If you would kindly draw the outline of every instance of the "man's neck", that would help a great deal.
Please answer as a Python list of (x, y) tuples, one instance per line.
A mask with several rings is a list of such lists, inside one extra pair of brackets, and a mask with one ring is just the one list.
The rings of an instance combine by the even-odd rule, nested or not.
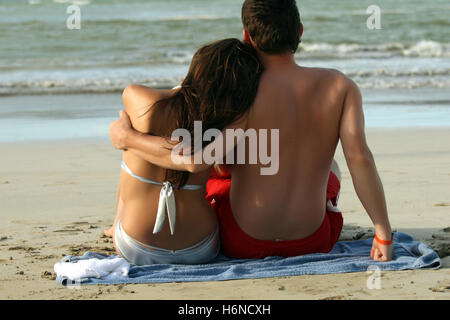
[(289, 53), (283, 54), (268, 55), (258, 51), (260, 59), (265, 68), (266, 69), (279, 68), (277, 67), (290, 65), (295, 66), (296, 64), (294, 57), (294, 54)]

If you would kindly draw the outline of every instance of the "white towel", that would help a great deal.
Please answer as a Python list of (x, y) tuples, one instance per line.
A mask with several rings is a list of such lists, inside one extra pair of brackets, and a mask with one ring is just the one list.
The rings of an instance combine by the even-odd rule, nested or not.
[(122, 277), (128, 276), (130, 265), (125, 259), (121, 258), (105, 259), (101, 260), (96, 258), (85, 260), (80, 260), (75, 263), (63, 262), (56, 263), (54, 266), (54, 270), (58, 277), (65, 277), (72, 281), (78, 281), (89, 278), (99, 278)]

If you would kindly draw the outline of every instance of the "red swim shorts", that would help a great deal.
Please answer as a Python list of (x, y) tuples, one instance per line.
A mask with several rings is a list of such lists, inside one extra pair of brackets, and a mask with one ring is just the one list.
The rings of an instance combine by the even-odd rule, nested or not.
[[(303, 239), (282, 241), (272, 241), (255, 239), (244, 232), (239, 226), (234, 218), (230, 204), (229, 197), (229, 193), (231, 185), (231, 179), (218, 176), (213, 168), (209, 181), (207, 183), (207, 199), (212, 207), (217, 213), (220, 225), (220, 230), (222, 250), (225, 255), (231, 258), (264, 258), (270, 256), (278, 256), (287, 257), (296, 256), (313, 253), (326, 253), (330, 251), (338, 240), (343, 227), (343, 218), (342, 213), (331, 211), (326, 212), (323, 223), (315, 233)], [(331, 201), (334, 207), (337, 205), (338, 196), (340, 189), (340, 183), (337, 177), (331, 171), (330, 173), (327, 190), (326, 202)]]

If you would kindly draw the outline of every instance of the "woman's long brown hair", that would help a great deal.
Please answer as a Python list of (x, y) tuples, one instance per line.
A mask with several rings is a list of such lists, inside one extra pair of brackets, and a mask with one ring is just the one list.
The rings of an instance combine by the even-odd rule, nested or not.
[[(166, 119), (167, 126), (159, 134), (170, 138), (174, 129), (187, 129), (193, 138), (194, 126), (194, 121), (202, 121), (202, 135), (206, 130), (214, 128), (220, 131), (246, 114), (254, 102), (258, 90), (259, 80), (263, 68), (254, 48), (237, 39), (224, 39), (202, 47), (195, 53), (187, 75), (181, 85), (181, 89), (169, 98), (158, 101), (151, 108), (153, 115), (160, 119)], [(166, 179), (178, 187), (185, 185), (189, 177), (189, 172), (167, 170)], [(211, 142), (203, 142), (203, 147)]]

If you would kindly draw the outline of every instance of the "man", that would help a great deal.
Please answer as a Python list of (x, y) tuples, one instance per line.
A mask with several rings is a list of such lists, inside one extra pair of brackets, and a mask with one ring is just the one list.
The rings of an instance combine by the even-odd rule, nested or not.
[[(245, 164), (217, 167), (219, 173), (231, 173), (231, 181), (213, 174), (208, 185), (208, 198), (218, 215), (221, 226), (222, 245), (226, 254), (239, 258), (260, 258), (273, 255), (290, 256), (309, 253), (330, 251), (339, 237), (342, 227), (342, 214), (335, 209), (340, 186), (336, 169), (330, 173), (336, 148), (340, 139), (357, 194), (374, 225), (376, 234), (370, 256), (375, 260), (387, 261), (393, 258), (392, 236), (383, 188), (370, 150), (366, 143), (361, 94), (355, 83), (336, 70), (302, 67), (297, 65), (294, 58), (303, 30), (295, 0), (246, 0), (242, 8), (243, 32), (244, 41), (255, 47), (265, 68), (253, 107), (239, 127), (244, 129), (279, 129), (279, 172), (274, 175), (261, 175), (262, 164)], [(116, 148), (128, 150), (157, 165), (172, 169), (180, 169), (180, 164), (172, 163), (169, 150), (160, 147), (166, 143), (166, 138), (143, 135), (133, 130), (125, 113), (121, 111), (121, 118), (111, 124), (111, 141)], [(182, 169), (193, 172), (208, 169), (205, 165), (185, 165)]]

